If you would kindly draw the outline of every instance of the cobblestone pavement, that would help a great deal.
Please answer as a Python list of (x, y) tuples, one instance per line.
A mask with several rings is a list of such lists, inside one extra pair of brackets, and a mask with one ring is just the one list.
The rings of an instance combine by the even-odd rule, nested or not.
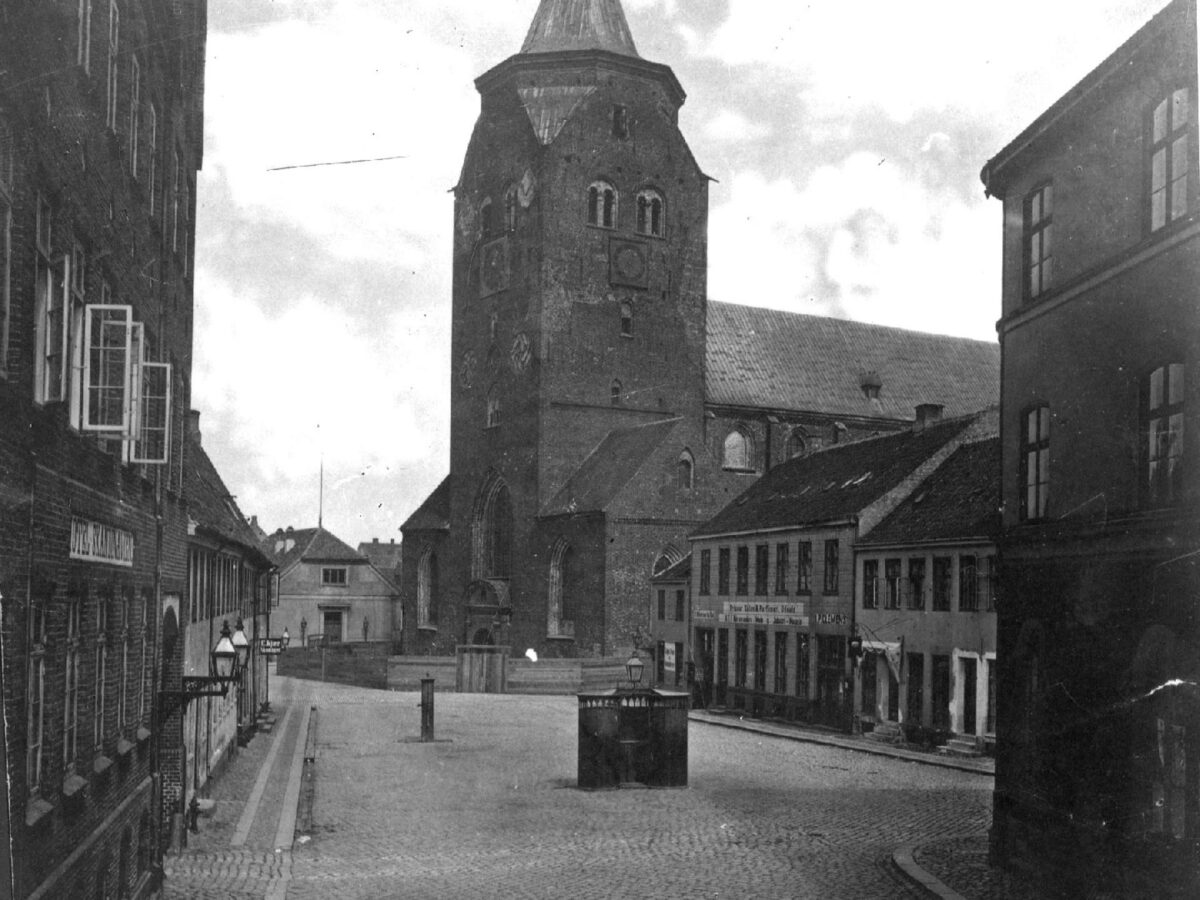
[[(185, 855), (168, 861), (167, 900), (256, 897), (285, 898), (590, 898), (679, 896), (717, 898), (885, 898), (919, 896), (893, 868), (891, 854), (900, 844), (921, 844), (984, 832), (990, 813), (990, 777), (696, 723), (689, 728), (689, 788), (585, 793), (576, 789), (577, 709), (574, 697), (436, 695), (436, 744), (420, 744), (417, 695), (276, 680), (272, 688), (277, 707), (317, 705), (317, 762), (312, 834), (300, 836), (293, 851), (276, 853), (265, 801), (244, 849), (233, 849), (220, 837), (241, 814), (236, 797), (246, 798), (270, 743), (259, 735), (221, 781), (216, 815)], [(293, 755), (289, 749), (275, 761), (279, 773)]]
[(934, 841), (915, 848), (913, 855), (914, 861), (929, 874), (935, 877), (948, 887), (972, 900), (1050, 900), (1052, 894), (1039, 891), (1036, 886), (988, 865), (988, 836), (983, 834)]

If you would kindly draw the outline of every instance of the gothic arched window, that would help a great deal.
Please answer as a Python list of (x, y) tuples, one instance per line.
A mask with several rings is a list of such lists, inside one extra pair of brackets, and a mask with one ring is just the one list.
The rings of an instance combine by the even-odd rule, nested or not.
[(616, 227), (618, 198), (616, 188), (611, 184), (605, 181), (595, 181), (588, 189), (588, 224), (611, 229)]
[(574, 624), (573, 617), (578, 601), (577, 595), (579, 588), (574, 569), (575, 556), (569, 544), (561, 538), (555, 545), (552, 552), (549, 576), (548, 619), (547, 626), (549, 636), (570, 637), (574, 635)]
[(627, 301), (623, 301), (620, 305), (620, 335), (632, 338), (634, 331), (633, 305)]
[(510, 185), (505, 193), (504, 200), (504, 219), (505, 231), (510, 232), (516, 231), (518, 202), (517, 197), (517, 189), (516, 185)]
[(691, 490), (694, 485), (694, 460), (691, 453), (686, 450), (680, 455), (677, 465), (677, 484), (679, 488), (686, 490)]
[(646, 235), (663, 236), (664, 204), (662, 196), (656, 191), (647, 189), (639, 192), (637, 199), (637, 232)]
[(753, 444), (750, 436), (739, 428), (731, 431), (724, 441), (723, 467), (727, 469), (744, 470), (753, 470)]
[(494, 428), (500, 426), (502, 419), (502, 410), (498, 386), (493, 386), (489, 391), (486, 402), (486, 428)]
[(790, 433), (788, 440), (786, 453), (787, 459), (792, 459), (804, 455), (807, 450), (807, 436), (803, 429), (797, 428)]

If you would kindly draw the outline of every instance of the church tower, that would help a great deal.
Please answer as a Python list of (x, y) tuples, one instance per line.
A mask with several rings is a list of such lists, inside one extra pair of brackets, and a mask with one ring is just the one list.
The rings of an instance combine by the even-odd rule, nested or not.
[(455, 622), (438, 623), (440, 633), (452, 626), (458, 640), (544, 648), (547, 632), (547, 548), (534, 534), (547, 504), (611, 432), (683, 417), (699, 424), (703, 411), (706, 302), (707, 183), (677, 126), (685, 94), (670, 68), (640, 58), (619, 0), (541, 0), (521, 51), (476, 79), (482, 105), (455, 191), (452, 330), (451, 475), (445, 487), (447, 533), (438, 556), (438, 591), (443, 618), (456, 603)]

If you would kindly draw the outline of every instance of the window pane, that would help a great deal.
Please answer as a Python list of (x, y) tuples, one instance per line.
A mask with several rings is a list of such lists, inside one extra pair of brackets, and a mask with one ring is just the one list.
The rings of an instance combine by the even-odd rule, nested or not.
[(1174, 220), (1179, 218), (1187, 213), (1188, 206), (1187, 199), (1187, 178), (1184, 176), (1175, 181), (1172, 186), (1171, 205), (1171, 219)]
[(1041, 254), (1043, 259), (1048, 259), (1052, 254), (1052, 239), (1053, 225), (1047, 224), (1040, 233), (1041, 241)]
[(1041, 268), (1041, 286), (1043, 290), (1048, 289), (1052, 283), (1053, 258), (1047, 257), (1043, 262)]
[(1153, 231), (1161, 228), (1165, 225), (1166, 219), (1166, 198), (1165, 189), (1158, 191), (1152, 195), (1151, 208), (1151, 227)]
[(1026, 431), (1027, 435), (1026, 439), (1027, 443), (1033, 443), (1037, 441), (1038, 433), (1039, 410), (1032, 410), (1027, 415)]
[(1037, 192), (1032, 196), (1030, 204), (1030, 223), (1036, 225), (1041, 221), (1042, 215), (1042, 204), (1041, 193)]
[(1030, 237), (1029, 249), (1030, 248), (1029, 259), (1030, 265), (1035, 265), (1040, 261), (1042, 253), (1041, 232), (1035, 232)]
[(1188, 93), (1187, 89), (1180, 89), (1175, 91), (1172, 97), (1172, 129), (1176, 130), (1186, 125), (1188, 118)]
[(1169, 366), (1168, 391), (1168, 403), (1174, 405), (1183, 401), (1184, 364), (1172, 364)]
[(1155, 410), (1162, 406), (1164, 393), (1164, 376), (1167, 370), (1164, 368), (1160, 368), (1153, 371), (1150, 377), (1150, 387), (1149, 406), (1150, 410)]
[(1044, 218), (1049, 218), (1053, 212), (1053, 189), (1052, 185), (1048, 185), (1041, 190), (1042, 202), (1042, 212)]
[(1163, 100), (1155, 109), (1153, 115), (1153, 141), (1156, 143), (1162, 140), (1166, 137), (1167, 129), (1167, 101)]
[(1038, 434), (1039, 440), (1043, 441), (1048, 440), (1050, 431), (1050, 414), (1049, 407), (1044, 406), (1039, 409), (1038, 413), (1039, 423)]
[(1152, 157), (1151, 178), (1151, 187), (1153, 191), (1158, 191), (1165, 187), (1166, 181), (1166, 150), (1164, 148), (1155, 151)]

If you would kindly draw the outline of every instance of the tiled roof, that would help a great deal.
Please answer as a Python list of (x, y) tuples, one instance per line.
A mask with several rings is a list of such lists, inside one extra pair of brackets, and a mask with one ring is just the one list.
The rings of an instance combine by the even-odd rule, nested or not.
[(447, 476), (406, 521), (401, 527), (401, 531), (444, 531), (449, 529), (450, 501), (450, 476)]
[(801, 526), (841, 520), (854, 516), (895, 487), (931, 456), (973, 424), (975, 418), (961, 418), (939, 423), (920, 432), (906, 431), (837, 446), (783, 463), (768, 472), (694, 534), (708, 536)]
[[(708, 305), (706, 393), (709, 404), (810, 411), (834, 415), (882, 416), (912, 421), (916, 405), (924, 403), (942, 404), (948, 417), (965, 415), (999, 403), (999, 344), (836, 319), (710, 301)], [(878, 401), (867, 400), (862, 387), (863, 377), (875, 372), (882, 383)]]
[(965, 445), (958, 449), (905, 500), (865, 537), (863, 544), (890, 545), (952, 539), (980, 538), (997, 539), (1000, 522), (1000, 441), (998, 437)]
[(627, 56), (638, 57), (631, 32), (619, 0), (541, 0), (521, 51), (526, 54), (578, 50), (605, 50)]
[(228, 541), (238, 544), (254, 552), (260, 552), (257, 536), (241, 512), (200, 442), (189, 436), (187, 449), (189, 465), (185, 467), (184, 488), (190, 518), (196, 523), (197, 527)]
[[(260, 545), (264, 552), (273, 558), (280, 569), (285, 569), (300, 561), (365, 562), (367, 558), (321, 527), (311, 529), (297, 529), (269, 534)], [(276, 546), (282, 542), (283, 546), (277, 551)], [(289, 548), (288, 541), (293, 542)]]
[(586, 459), (550, 502), (541, 510), (541, 515), (556, 515), (603, 511), (637, 472), (651, 454), (681, 421), (677, 418), (611, 431)]
[(386, 574), (399, 568), (402, 560), (402, 545), (393, 541), (381, 542), (376, 539), (369, 542), (363, 542), (359, 544), (357, 549), (360, 554), (364, 556), (378, 569)]

